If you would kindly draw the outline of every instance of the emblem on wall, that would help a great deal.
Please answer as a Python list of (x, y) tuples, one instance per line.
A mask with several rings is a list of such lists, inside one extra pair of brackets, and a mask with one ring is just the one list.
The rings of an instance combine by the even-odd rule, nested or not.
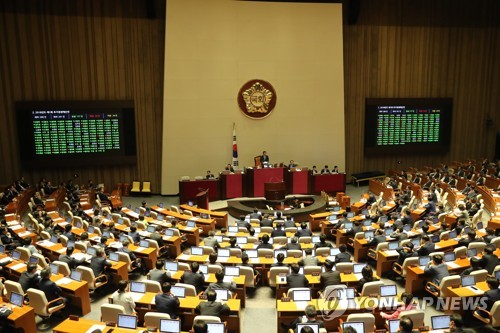
[(251, 80), (244, 84), (240, 90), (238, 96), (238, 104), (243, 113), (247, 116), (254, 119), (261, 119), (267, 117), (272, 111), (276, 104), (277, 96), (273, 87), (269, 82), (262, 80)]

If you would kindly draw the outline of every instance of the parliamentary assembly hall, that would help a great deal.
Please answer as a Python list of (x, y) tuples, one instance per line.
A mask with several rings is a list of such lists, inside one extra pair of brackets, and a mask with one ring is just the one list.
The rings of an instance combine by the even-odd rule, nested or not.
[(125, 333), (129, 332), (198, 333), (487, 333), (500, 331), (500, 0), (479, 0), (3, 0), (0, 9), (0, 333)]

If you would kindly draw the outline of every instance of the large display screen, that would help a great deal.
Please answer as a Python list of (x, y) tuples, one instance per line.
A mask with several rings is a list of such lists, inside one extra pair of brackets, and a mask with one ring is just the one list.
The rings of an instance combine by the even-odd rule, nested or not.
[(17, 102), (16, 107), (20, 154), (21, 162), (24, 167), (52, 167), (127, 164), (136, 163), (136, 144), (134, 106), (133, 101), (45, 101), (41, 102)]
[(380, 99), (366, 99), (365, 118), (365, 155), (396, 153), (443, 153), (449, 150), (451, 130), (452, 99), (448, 98), (402, 98)]

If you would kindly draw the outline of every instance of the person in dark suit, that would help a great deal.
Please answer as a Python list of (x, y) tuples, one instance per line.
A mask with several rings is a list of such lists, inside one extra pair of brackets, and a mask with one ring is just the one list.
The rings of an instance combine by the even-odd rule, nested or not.
[(98, 189), (97, 196), (101, 202), (108, 204), (110, 206), (112, 206), (111, 200), (107, 195), (103, 193), (103, 188), (101, 187)]
[(483, 237), (484, 242), (488, 244), (492, 243), (491, 242), (495, 237), (495, 230), (491, 228), (486, 228), (485, 230), (486, 232), (486, 236)]
[(264, 214), (263, 218), (260, 221), (260, 227), (272, 227), (273, 225), (273, 223), (271, 219), (269, 218), (269, 214)]
[(414, 247), (413, 243), (409, 242), (411, 243), (406, 244), (406, 246), (402, 247), (400, 247), (397, 249), (396, 250), (398, 253), (399, 254), (397, 262), (399, 265), (403, 265), (404, 261), (408, 258), (417, 256), (416, 252), (414, 251)]
[(161, 259), (156, 261), (155, 267), (156, 268), (149, 271), (149, 278), (150, 280), (159, 282), (161, 286), (162, 285), (167, 282), (171, 281), (171, 276), (170, 272), (164, 270), (164, 260)]
[(464, 328), (464, 321), (461, 315), (457, 313), (453, 313), (451, 316), (450, 321), (450, 333), (474, 333), (475, 331), (471, 329), (468, 329)]
[(431, 278), (431, 282), (439, 286), (440, 283), (443, 278), (449, 276), (447, 265), (443, 263), (443, 257), (440, 255), (435, 255), (432, 260), (428, 264), (426, 268), (424, 269), (424, 273), (430, 276)]
[(488, 277), (486, 281), (489, 288), (489, 290), (484, 293), (486, 309), (484, 310), (490, 311), (493, 306), (494, 302), (500, 301), (500, 295), (499, 282), (496, 278), (492, 277)]
[(151, 240), (155, 240), (160, 248), (164, 246), (164, 243), (162, 235), (160, 233), (162, 229), (162, 227), (158, 225), (157, 224), (155, 232), (151, 233), (150, 238)]
[(22, 273), (20, 277), (18, 282), (19, 282), (22, 288), (25, 293), (30, 288), (38, 288), (38, 284), (40, 279), (40, 277), (36, 271), (37, 269), (37, 264), (33, 263), (28, 263), (27, 268), (27, 270)]
[(484, 248), (483, 252), (483, 256), (481, 260), (481, 266), (488, 271), (488, 274), (492, 275), (494, 270), (496, 266), (500, 264), (499, 258), (494, 253), (495, 249), (494, 245), (489, 244)]
[(327, 286), (340, 284), (341, 282), (340, 272), (332, 270), (334, 265), (335, 264), (331, 261), (327, 259), (324, 264), (325, 270), (325, 272), (321, 273), (320, 278), (320, 284), (321, 290), (324, 290)]
[(224, 277), (225, 275), (224, 270), (221, 269), (215, 273), (215, 277), (217, 281), (218, 282), (212, 283), (210, 283), (208, 287), (205, 292), (205, 293), (210, 290), (219, 289), (224, 289), (229, 291), (232, 293), (234, 293), (236, 289), (236, 284), (233, 282), (224, 282)]
[(286, 233), (285, 230), (282, 229), (282, 223), (278, 223), (276, 226), (276, 230), (275, 228), (271, 233), (271, 236), (272, 238), (277, 237), (286, 237)]
[(301, 250), (301, 246), (298, 242), (298, 238), (296, 237), (292, 237), (290, 243), (288, 243), (284, 246), (280, 248), (282, 249), (291, 250)]
[(195, 313), (200, 315), (215, 316), (219, 317), (225, 315), (229, 314), (230, 310), (227, 304), (223, 304), (220, 302), (216, 302), (216, 293), (213, 289), (206, 292), (207, 300), (206, 302), (200, 302), (195, 309)]
[(294, 333), (302, 333), (302, 330), (301, 332), (297, 332), (297, 324), (307, 323), (312, 324), (319, 324), (319, 328), (324, 328), (324, 323), (322, 320), (318, 320), (317, 317), (317, 310), (315, 306), (313, 305), (307, 305), (304, 310), (305, 315), (299, 317), (291, 322), (289, 328), (294, 330)]
[(327, 247), (327, 248), (331, 248), (333, 247), (331, 243), (326, 242), (326, 235), (322, 233), (319, 237), (320, 238), (320, 242), (315, 244), (314, 247), (315, 249)]
[(458, 243), (458, 246), (463, 246), (468, 247), (469, 244), (477, 241), (476, 239), (476, 235), (475, 231), (472, 231), (472, 230), (467, 233), (467, 237), (460, 239)]
[(321, 174), (329, 174), (330, 172), (328, 165), (325, 165), (323, 169), (321, 170)]
[(260, 162), (262, 166), (267, 165), (268, 165), (270, 160), (268, 155), (266, 151), (263, 151), (262, 155), (260, 157)]
[(423, 235), (421, 239), (421, 245), (417, 250), (417, 254), (420, 256), (426, 256), (435, 251), (435, 244), (433, 243), (428, 235)]
[(413, 327), (413, 322), (411, 318), (407, 316), (402, 316), (400, 320), (400, 324), (398, 333), (417, 333), (420, 331), (418, 330), (414, 330)]
[(271, 267), (283, 267), (287, 266), (287, 265), (283, 263), (285, 257), (283, 253), (279, 253), (276, 257), (277, 262), (272, 264)]
[(408, 209), (406, 209), (402, 211), (402, 215), (401, 220), (402, 224), (404, 225), (408, 224), (411, 225), (415, 222), (414, 221), (411, 215), (411, 211)]
[(286, 279), (287, 281), (287, 286), (290, 288), (308, 287), (309, 284), (308, 281), (304, 275), (299, 273), (300, 268), (298, 264), (294, 263), (296, 264), (292, 264), (291, 269), (291, 273), (287, 275)]
[(69, 241), (76, 241), (76, 237), (74, 235), (71, 231), (72, 230), (72, 226), (71, 224), (67, 224), (64, 229), (65, 229), (63, 235), (67, 237)]
[(170, 283), (166, 282), (162, 284), (162, 294), (157, 294), (155, 297), (155, 301), (157, 312), (169, 314), (172, 319), (176, 319), (178, 316), (177, 314), (180, 303), (179, 299), (169, 291), (172, 289)]
[(60, 261), (67, 263), (70, 269), (74, 269), (85, 262), (85, 258), (80, 259), (82, 260), (77, 260), (77, 259), (71, 256), (74, 252), (74, 248), (73, 247), (69, 247), (66, 249), (66, 253), (61, 254), (58, 259)]
[(98, 248), (96, 251), (96, 256), (92, 257), (90, 263), (90, 267), (93, 271), (95, 278), (105, 273), (106, 269), (112, 266), (110, 262), (106, 259), (105, 254), (102, 248)]
[(363, 267), (362, 272), (361, 270), (362, 277), (359, 281), (357, 286), (356, 289), (359, 295), (362, 292), (364, 284), (369, 282), (378, 281), (378, 279), (374, 277), (372, 268), (371, 267), (367, 265), (368, 266)]
[(466, 276), (475, 271), (482, 269), (481, 263), (481, 259), (477, 257), (474, 257), (470, 258), (470, 264), (471, 266), (460, 273), (460, 276)]
[(260, 248), (269, 249), (273, 249), (273, 245), (268, 243), (270, 238), (269, 235), (265, 234), (262, 238), (262, 243), (257, 246), (257, 249), (262, 249)]
[[(45, 295), (48, 302), (50, 302), (56, 299), (61, 296), (62, 292), (61, 288), (57, 284), (50, 280), (51, 272), (50, 268), (48, 267), (42, 270), (40, 274), (41, 278), (39, 284), (39, 288)], [(63, 303), (67, 304), (67, 299), (63, 298), (63, 300), (57, 302), (53, 305), (59, 305)]]
[(135, 244), (136, 244), (140, 242), (140, 235), (137, 231), (137, 227), (134, 225), (133, 224), (130, 228), (130, 233), (129, 231), (128, 236), (130, 236)]
[(375, 247), (379, 244), (385, 242), (386, 242), (386, 237), (383, 229), (378, 229), (375, 231), (375, 235), (367, 244), (368, 247)]
[(351, 262), (351, 256), (347, 251), (347, 247), (345, 244), (341, 244), (339, 247), (340, 253), (338, 253), (335, 257), (335, 264), (343, 262)]
[(348, 236), (354, 236), (358, 233), (363, 231), (362, 221), (358, 220), (357, 220), (353, 222), (353, 227), (350, 229), (346, 230), (345, 235)]
[(291, 216), (288, 216), (286, 217), (285, 218), (284, 226), (285, 228), (296, 227), (295, 223)]
[(301, 228), (297, 230), (296, 235), (296, 236), (300, 238), (301, 237), (308, 237), (312, 236), (312, 234), (311, 230), (307, 228), (307, 224), (306, 222), (302, 222), (300, 227)]
[(253, 212), (249, 215), (250, 219), (259, 219), (260, 215), (261, 217), (261, 213), (259, 213), (259, 211), (255, 206), (253, 210)]
[(192, 285), (196, 288), (196, 292), (199, 293), (203, 291), (203, 287), (205, 279), (203, 274), (199, 273), (198, 272), (199, 268), (199, 264), (196, 262), (192, 262), (191, 265), (191, 271), (184, 271), (183, 275), (181, 277), (180, 282), (183, 283), (187, 284)]

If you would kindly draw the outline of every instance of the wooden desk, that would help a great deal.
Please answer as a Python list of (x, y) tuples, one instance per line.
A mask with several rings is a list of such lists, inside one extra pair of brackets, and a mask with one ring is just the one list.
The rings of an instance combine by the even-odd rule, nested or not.
[(470, 309), (464, 308), (464, 299), (468, 299), (473, 298), (473, 302), (479, 301), (478, 298), (481, 298), (484, 294), (489, 288), (486, 281), (479, 282), (474, 286), (478, 289), (473, 289), (469, 287), (460, 287), (456, 288), (452, 287), (448, 287), (446, 294), (452, 297), (458, 297), (462, 298), (462, 302), (454, 302), (453, 305), (456, 306), (458, 305), (459, 308), (447, 309), (446, 308), (444, 312), (447, 314), (451, 314), (457, 312), (462, 313)]
[(152, 206), (151, 209), (163, 215), (168, 216), (174, 217), (180, 220), (185, 221), (191, 220), (196, 222), (197, 227), (202, 229), (205, 234), (208, 234), (209, 231), (214, 230), (215, 232), (216, 227), (216, 223), (215, 219), (209, 218), (211, 219), (203, 219), (199, 217), (195, 217), (188, 215), (177, 213), (164, 208), (160, 208), (159, 206)]
[(227, 230), (228, 224), (228, 213), (226, 212), (220, 212), (209, 210), (204, 209), (193, 206), (190, 206), (186, 204), (183, 204), (179, 207), (184, 210), (188, 210), (196, 214), (193, 214), (197, 216), (204, 214), (210, 215), (211, 219), (215, 219), (217, 227), (222, 228), (226, 228)]
[(179, 197), (180, 203), (186, 203), (189, 201), (196, 201), (196, 195), (200, 192), (200, 189), (209, 189), (208, 195), (209, 201), (216, 201), (220, 199), (219, 183), (219, 179), (200, 179), (202, 180), (179, 181)]
[(346, 211), (342, 209), (336, 212), (328, 212), (312, 214), (309, 215), (309, 219), (310, 227), (311, 231), (317, 231), (321, 229), (321, 223), (329, 218), (330, 215), (335, 215), (337, 216), (342, 214)]
[(310, 181), (309, 179), (310, 187), (310, 193), (317, 194), (321, 193), (323, 191), (327, 193), (331, 194), (339, 192), (345, 192), (346, 185), (346, 177), (345, 173), (340, 173), (338, 174), (322, 174), (310, 175)]
[[(179, 298), (180, 303), (179, 310), (184, 319), (182, 323), (182, 330), (190, 330), (193, 324), (193, 320), (196, 315), (194, 311), (200, 302), (205, 302), (197, 297), (189, 296), (183, 298)], [(241, 308), (241, 303), (239, 299), (231, 299), (226, 302), (230, 309), (230, 314), (227, 316), (221, 316), (221, 320), (227, 322), (227, 329), (230, 331), (241, 332), (240, 314)], [(147, 292), (136, 302), (136, 310), (141, 321), (145, 313), (149, 311), (155, 311), (156, 308), (154, 303), (154, 299), (157, 294)]]
[(14, 214), (16, 216), (23, 216), (26, 211), (28, 207), (28, 202), (30, 202), (31, 196), (32, 198), (36, 190), (32, 187), (29, 187), (23, 191), (10, 202), (5, 208), (6, 213), (10, 214)]
[(385, 251), (378, 251), (378, 255), (376, 263), (376, 273), (378, 276), (382, 276), (385, 272), (391, 271), (393, 266), (394, 262), (396, 262), (399, 256), (400, 255), (391, 255), (389, 254)]
[(8, 228), (10, 232), (14, 233), (17, 237), (23, 239), (27, 238), (31, 238), (32, 239), (32, 243), (35, 243), (37, 240), (37, 235), (34, 233), (28, 230), (17, 221), (18, 222), (17, 224), (9, 223), (9, 224)]
[(284, 168), (254, 168), (252, 169), (247, 169), (247, 183), (248, 195), (252, 197), (264, 197), (264, 183), (273, 182), (284, 182)]
[[(352, 303), (342, 302), (337, 302), (326, 299), (314, 299), (307, 303), (315, 306), (319, 316), (330, 313), (336, 310), (340, 314), (331, 319), (327, 318), (321, 318), (324, 322), (325, 327), (327, 331), (337, 331), (339, 326), (339, 321), (340, 315), (344, 316), (353, 313), (362, 313), (369, 312), (375, 304), (378, 304), (378, 300), (370, 297), (356, 297)], [(277, 332), (282, 332), (281, 328), (281, 324), (288, 325), (293, 320), (304, 313), (305, 303), (298, 307), (296, 302), (291, 301), (287, 302), (283, 302), (282, 300), (277, 300), (276, 304), (277, 316)], [(388, 298), (386, 304), (392, 306), (390, 308), (399, 306), (400, 304), (396, 298)], [(376, 322), (379, 322), (380, 315), (377, 311), (376, 315)]]
[(9, 303), (5, 303), (0, 301), (0, 306), (6, 306), (12, 309), (12, 312), (7, 319), (8, 324), (13, 327), (17, 329), (23, 330), (24, 333), (36, 333), (37, 329), (34, 310), (32, 307), (25, 305), (21, 307), (13, 306)]
[(55, 327), (53, 330), (54, 333), (65, 333), (86, 332), (93, 328), (98, 328), (102, 329), (102, 332), (109, 332), (109, 330), (113, 329), (113, 333), (130, 333), (134, 332), (138, 333), (142, 332), (147, 328), (141, 327), (136, 328), (138, 329), (125, 329), (116, 327), (106, 326), (104, 322), (96, 321), (83, 318), (79, 318), (78, 321), (67, 319)]

